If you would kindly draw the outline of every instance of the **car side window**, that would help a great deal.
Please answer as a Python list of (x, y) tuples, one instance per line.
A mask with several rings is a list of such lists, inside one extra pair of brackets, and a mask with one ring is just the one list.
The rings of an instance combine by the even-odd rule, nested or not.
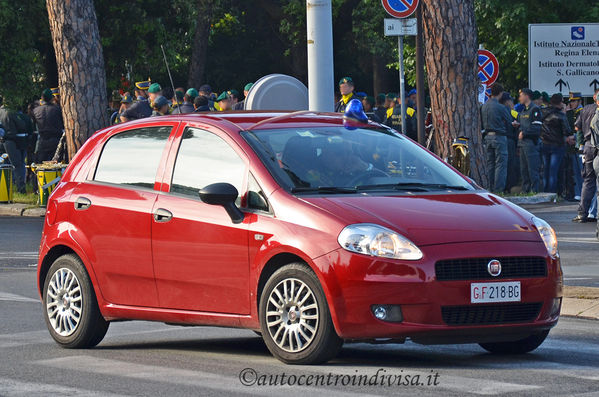
[(173, 126), (161, 126), (159, 127), (150, 127), (131, 130), (116, 134), (109, 139), (104, 146), (95, 171), (94, 180), (104, 182), (137, 186), (153, 189), (156, 178), (156, 175), (165, 146)]
[(198, 198), (198, 191), (209, 184), (225, 182), (229, 183), (236, 187), (240, 195), (244, 193), (243, 184), (246, 171), (246, 164), (230, 145), (220, 137), (210, 132), (196, 128), (190, 127), (184, 131), (175, 164), (171, 185), (170, 192)]

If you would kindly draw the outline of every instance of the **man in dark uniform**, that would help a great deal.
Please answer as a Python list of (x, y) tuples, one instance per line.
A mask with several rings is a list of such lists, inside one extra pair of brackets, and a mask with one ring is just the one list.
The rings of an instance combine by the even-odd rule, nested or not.
[(210, 111), (216, 111), (213, 98), (211, 86), (207, 84), (205, 84), (199, 87), (199, 95), (202, 96), (206, 97), (208, 100), (208, 104)]
[(518, 131), (512, 124), (518, 117), (518, 113), (514, 109), (514, 100), (508, 92), (504, 92), (499, 102), (501, 104), (505, 106), (510, 113), (510, 123), (507, 134), (508, 160), (506, 184), (506, 191), (510, 192), (512, 187), (517, 186), (520, 178), (519, 162), (517, 155)]
[[(571, 199), (579, 201), (582, 187), (582, 161), (578, 149), (584, 146), (584, 142), (582, 133), (575, 130), (575, 123), (580, 113), (583, 108), (582, 103), (582, 95), (578, 92), (569, 92), (568, 110), (566, 112), (566, 116), (571, 129), (575, 134), (574, 143), (570, 139), (568, 142), (566, 158), (565, 175), (566, 192), (565, 198), (569, 200)], [(573, 178), (569, 182), (568, 178)]]
[(182, 114), (181, 106), (183, 105), (184, 101), (184, 92), (178, 91), (180, 90), (175, 90), (171, 100), (171, 114)]
[(135, 92), (137, 96), (137, 101), (130, 107), (121, 114), (120, 118), (122, 122), (150, 117), (152, 114), (152, 109), (149, 101), (147, 97), (147, 92), (152, 84), (150, 80), (147, 81), (135, 82), (136, 88)]
[(341, 95), (341, 99), (337, 103), (335, 107), (335, 112), (344, 113), (346, 106), (350, 100), (355, 99), (354, 90), (354, 83), (351, 77), (343, 77), (339, 82), (339, 90)]
[(373, 121), (379, 123), (383, 122), (382, 121), (374, 111), (375, 99), (376, 98), (369, 96), (367, 96), (361, 100), (363, 105), (364, 111), (368, 118)]
[(576, 131), (582, 131), (584, 141), (583, 154), (583, 181), (581, 194), (581, 198), (578, 210), (578, 215), (571, 221), (583, 223), (591, 221), (596, 221), (596, 218), (589, 218), (588, 214), (594, 197), (596, 197), (597, 189), (597, 174), (593, 165), (598, 152), (597, 147), (597, 139), (591, 127), (593, 120), (599, 111), (599, 89), (593, 97), (595, 102), (584, 107), (580, 112), (579, 116), (576, 121), (575, 125)]
[(243, 100), (239, 102), (234, 105), (233, 110), (244, 110), (245, 108), (245, 100), (246, 100), (250, 90), (252, 88), (253, 84), (254, 83), (247, 83), (244, 87), (244, 100)]
[(542, 116), (541, 109), (532, 102), (533, 92), (527, 88), (520, 90), (519, 101), (525, 108), (518, 114), (518, 121), (514, 122), (513, 125), (519, 127), (519, 135), (520, 161), (522, 181), (522, 193), (536, 192), (540, 192), (540, 136), (542, 124)]
[(206, 112), (211, 110), (209, 106), (209, 103), (208, 98), (202, 95), (198, 95), (194, 100), (194, 104), (195, 112)]
[(62, 114), (60, 107), (53, 103), (53, 97), (51, 89), (46, 89), (42, 94), (40, 105), (36, 107), (33, 111), (39, 134), (39, 142), (38, 151), (36, 157), (36, 162), (48, 161), (52, 160), (64, 129)]
[[(393, 107), (390, 113), (388, 112), (388, 116), (385, 124), (399, 132), (403, 131), (402, 130), (401, 109), (401, 98), (397, 97), (393, 103)], [(406, 127), (406, 135), (413, 140), (417, 141), (417, 120), (416, 111), (412, 108), (407, 105), (405, 109), (406, 111), (405, 115)]]
[(488, 187), (490, 191), (497, 192), (504, 192), (507, 178), (508, 156), (508, 148), (507, 135), (511, 127), (512, 118), (506, 106), (498, 103), (504, 92), (503, 85), (496, 83), (491, 88), (491, 96), (487, 102), (481, 107), (481, 123), (483, 131), (483, 144), (486, 152), (487, 174), (489, 183)]
[(198, 91), (194, 88), (189, 88), (185, 93), (183, 100), (183, 104), (178, 108), (181, 110), (181, 113), (191, 113), (195, 111), (193, 103), (194, 103), (195, 98), (199, 95)]
[(25, 180), (26, 172), (25, 161), (28, 138), (28, 134), (26, 122), (21, 118), (17, 112), (6, 107), (4, 103), (4, 98), (0, 95), (0, 124), (4, 129), (4, 136), (0, 141), (0, 148), (4, 147), (5, 152), (8, 154), (10, 162), (14, 167), (14, 179), (18, 192), (25, 193)]
[(152, 103), (153, 108), (153, 112), (151, 117), (162, 116), (167, 115), (171, 113), (170, 111), (169, 102), (165, 97), (160, 95), (160, 96), (155, 97)]
[(387, 110), (385, 106), (386, 96), (385, 94), (381, 93), (379, 93), (376, 98), (376, 107), (374, 108), (374, 112), (377, 116), (381, 123), (384, 123), (386, 120), (386, 112)]
[(227, 91), (223, 91), (217, 98), (215, 103), (214, 104), (214, 108), (218, 111), (227, 111), (231, 110), (231, 104), (229, 95)]

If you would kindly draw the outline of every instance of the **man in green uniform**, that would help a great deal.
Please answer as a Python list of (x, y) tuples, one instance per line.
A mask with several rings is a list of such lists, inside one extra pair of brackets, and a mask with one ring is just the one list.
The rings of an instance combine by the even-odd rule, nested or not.
[(354, 83), (351, 77), (343, 77), (339, 82), (339, 89), (341, 96), (340, 100), (337, 103), (335, 107), (335, 112), (344, 113), (346, 107), (350, 100), (355, 99), (354, 90)]

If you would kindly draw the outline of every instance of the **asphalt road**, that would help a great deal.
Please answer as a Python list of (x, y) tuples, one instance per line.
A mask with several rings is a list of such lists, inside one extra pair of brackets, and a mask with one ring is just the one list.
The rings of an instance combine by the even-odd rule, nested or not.
[[(36, 396), (63, 395), (67, 396), (178, 395), (305, 395), (309, 393), (345, 396), (358, 395), (488, 395), (525, 396), (530, 395), (599, 396), (599, 327), (597, 321), (562, 318), (545, 343), (533, 353), (522, 356), (493, 356), (476, 345), (441, 346), (422, 346), (409, 342), (403, 345), (346, 344), (338, 358), (323, 366), (308, 367), (286, 366), (270, 356), (262, 340), (250, 331), (207, 327), (178, 327), (146, 322), (112, 323), (104, 341), (93, 350), (64, 350), (54, 343), (45, 327), (35, 285), (35, 265), (42, 224), (41, 218), (2, 218), (0, 222), (0, 396)], [(572, 206), (553, 206), (534, 208), (534, 213), (548, 221), (557, 229), (567, 284), (599, 286), (599, 242), (593, 241), (594, 224), (571, 224)], [(256, 379), (269, 383), (314, 381), (316, 385), (244, 385), (241, 380), (251, 383)], [(363, 378), (377, 385), (358, 385)], [(425, 385), (405, 385), (413, 381)]]

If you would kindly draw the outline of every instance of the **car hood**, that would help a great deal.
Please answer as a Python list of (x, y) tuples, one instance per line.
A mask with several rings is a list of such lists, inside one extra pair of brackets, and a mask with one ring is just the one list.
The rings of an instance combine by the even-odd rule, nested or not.
[(368, 195), (301, 197), (307, 202), (335, 215), (347, 224), (362, 223), (374, 223), (397, 231), (418, 245), (444, 244), (448, 243), (486, 241), (541, 241), (537, 231), (531, 227), (530, 220), (532, 215), (520, 208), (487, 192), (479, 192), (473, 193), (465, 192), (444, 194), (422, 194), (387, 196)]

